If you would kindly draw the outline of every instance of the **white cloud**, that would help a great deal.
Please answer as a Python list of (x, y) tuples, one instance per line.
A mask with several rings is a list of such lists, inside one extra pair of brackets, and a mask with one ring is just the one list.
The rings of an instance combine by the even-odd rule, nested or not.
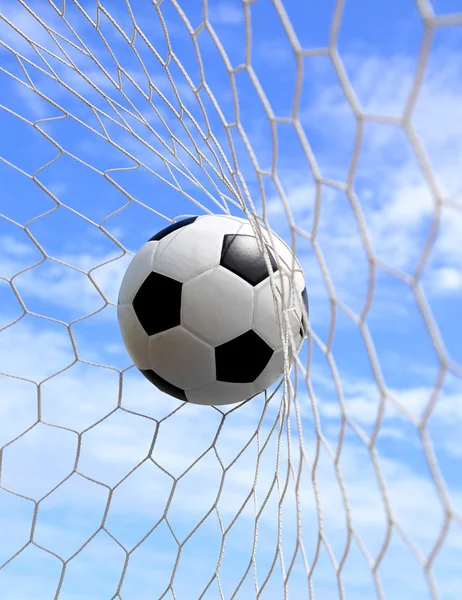
[[(31, 244), (22, 243), (12, 236), (7, 235), (0, 237), (0, 247), (3, 252), (10, 255), (19, 256), (29, 256), (34, 254), (34, 250)], [(3, 271), (1, 275), (4, 275)]]
[(2, 372), (14, 376), (26, 378), (35, 381), (39, 381), (54, 374), (73, 362), (74, 355), (67, 330), (63, 326), (47, 324), (40, 329), (35, 327), (33, 328), (25, 324), (25, 320), (22, 320), (10, 327), (0, 332), (1, 345), (0, 362)]
[(244, 16), (242, 5), (238, 7), (235, 5), (221, 1), (210, 5), (209, 12), (210, 18), (213, 24), (237, 25), (243, 22)]
[(18, 96), (24, 101), (29, 108), (33, 115), (38, 118), (45, 118), (47, 115), (47, 107), (45, 102), (34, 92), (19, 83), (15, 83), (15, 91)]
[[(358, 165), (356, 187), (369, 239), (378, 258), (394, 268), (410, 273), (418, 264), (436, 207), (429, 185), (422, 173), (403, 128), (393, 125), (366, 123)], [(460, 160), (462, 156), (462, 121), (459, 84), (459, 55), (439, 52), (432, 59), (413, 114), (414, 127), (430, 158), (432, 172), (445, 197), (452, 198), (460, 188)], [(369, 276), (364, 244), (349, 201), (343, 193), (324, 187), (321, 199), (320, 217), (316, 233), (338, 296), (356, 309), (364, 300)], [(314, 73), (311, 84), (316, 90), (315, 99), (303, 110), (302, 122), (308, 118), (310, 126), (316, 130), (315, 151), (323, 175), (340, 174), (339, 165), (350, 163), (355, 126), (351, 111), (337, 82), (324, 80), (325, 72)], [(393, 115), (402, 114), (416, 67), (413, 61), (405, 56), (386, 58), (371, 55), (347, 57), (353, 86), (366, 112)], [(422, 280), (429, 295), (452, 295), (459, 289), (462, 276), (462, 258), (460, 240), (462, 214), (444, 207), (441, 216), (438, 236)], [(280, 174), (296, 224), (310, 234), (314, 219), (315, 191), (311, 179), (304, 180), (299, 170)], [(304, 266), (312, 287), (311, 296), (314, 301), (318, 295), (324, 301), (326, 293), (312, 250), (307, 250)], [(284, 209), (280, 198), (273, 196), (268, 200), (269, 220), (288, 235), (288, 226), (284, 226)], [(382, 295), (386, 290), (376, 289), (374, 302), (384, 300), (389, 308), (397, 302)], [(316, 151), (321, 139), (321, 149)]]
[[(405, 270), (414, 263), (421, 248), (421, 241), (426, 233), (426, 226), (434, 211), (435, 201), (431, 195), (429, 186), (420, 173), (412, 153), (407, 151), (402, 160), (390, 171), (388, 176), (379, 180), (376, 187), (376, 198), (379, 202), (379, 208), (375, 210), (365, 205), (366, 213), (370, 215), (372, 242), (376, 244), (380, 253), (393, 264)], [(462, 133), (458, 83), (458, 55), (443, 54), (434, 58), (420, 92), (413, 118), (416, 131), (430, 157), (432, 170), (447, 199), (459, 188), (459, 165), (462, 154)], [(460, 214), (443, 212), (439, 238), (436, 245), (434, 259), (446, 260), (462, 259), (458, 237), (462, 223)], [(415, 66), (411, 71), (408, 61), (404, 60), (391, 65), (386, 61), (377, 61), (376, 70), (385, 73), (384, 79), (391, 77), (394, 81), (387, 81), (386, 90), (407, 88), (406, 82), (414, 75)], [(393, 159), (393, 155), (405, 141), (404, 135), (399, 141), (375, 139), (371, 136), (372, 147), (366, 144), (364, 152), (376, 152), (385, 165)], [(371, 102), (381, 107), (381, 113), (393, 114), (393, 103), (379, 87), (375, 89)], [(361, 69), (356, 86), (361, 86)], [(367, 160), (363, 168), (367, 168)]]
[(266, 61), (270, 64), (272, 69), (294, 68), (294, 53), (289, 43), (285, 41), (285, 37), (275, 43), (274, 40), (270, 41), (264, 40), (258, 44), (257, 49), (258, 56), (261, 61)]
[[(59, 53), (57, 46), (47, 31), (33, 15), (28, 11), (18, 2), (14, 3), (2, 3), (2, 16), (6, 18), (14, 24), (26, 37), (22, 36), (6, 23), (4, 19), (0, 19), (0, 26), (1, 38), (13, 48), (23, 53), (30, 58), (32, 56), (37, 57), (30, 43), (26, 38), (56, 53)], [(52, 17), (57, 14), (49, 10), (46, 21), (50, 27), (58, 28), (63, 21)], [(0, 51), (5, 52), (4, 48), (0, 46)], [(46, 12), (48, 7), (44, 7)]]
[[(397, 363), (409, 374), (409, 381), (407, 385), (388, 387), (383, 405), (376, 382), (361, 375), (353, 375), (342, 371), (340, 383), (343, 397), (345, 414), (349, 421), (363, 430), (366, 437), (371, 435), (376, 425), (380, 424), (378, 437), (382, 446), (385, 442), (392, 451), (396, 442), (411, 453), (422, 451), (422, 442), (417, 427), (411, 419), (424, 428), (441, 462), (441, 467), (446, 472), (446, 462), (461, 455), (459, 433), (462, 420), (462, 385), (456, 377), (446, 379), (441, 390), (435, 389), (436, 374), (425, 368), (411, 357), (404, 358), (400, 356)], [(339, 426), (342, 416), (342, 411), (334, 383), (334, 377), (314, 363), (310, 374), (323, 431), (330, 443), (334, 445), (338, 442)], [(302, 417), (307, 424), (313, 423), (313, 416), (309, 406), (309, 399), (302, 389), (299, 394)], [(425, 423), (421, 422), (423, 417), (431, 407), (430, 418)], [(413, 459), (409, 455), (409, 464), (413, 465)], [(406, 456), (402, 462), (407, 463)]]
[[(378, 407), (380, 395), (376, 382), (360, 378), (350, 378), (342, 377), (342, 388), (345, 398), (347, 413), (359, 422), (372, 423), (376, 421), (376, 415), (372, 409), (373, 406)], [(419, 386), (414, 384), (406, 388), (389, 388), (386, 400), (387, 410), (386, 419), (408, 419), (395, 405), (401, 406), (416, 419), (420, 417), (432, 399), (435, 389), (421, 378)], [(458, 400), (462, 393), (462, 385), (457, 382), (444, 387), (438, 396), (437, 404), (438, 410), (438, 418), (448, 422), (454, 419), (462, 419), (462, 409)], [(338, 403), (334, 403), (338, 408), (334, 410), (333, 405), (324, 402), (320, 405), (321, 411), (325, 410), (328, 415), (334, 417), (336, 410), (340, 411)], [(331, 384), (327, 379), (326, 383), (322, 382), (323, 388), (329, 390), (329, 394), (334, 394), (333, 379)]]
[[(43, 301), (49, 306), (56, 306), (73, 311), (78, 310), (82, 316), (96, 310), (104, 305), (104, 300), (88, 276), (89, 272), (110, 303), (116, 304), (120, 282), (133, 255), (127, 254), (113, 261), (120, 253), (103, 255), (97, 250), (92, 254), (91, 247), (87, 246), (87, 251), (79, 254), (65, 254), (59, 257), (62, 261), (83, 271), (83, 273), (48, 259), (44, 262), (19, 275), (15, 280), (19, 293), (23, 295), (27, 306), (27, 298)], [(0, 247), (3, 251), (0, 261), (0, 275), (9, 278), (40, 261), (42, 257), (33, 244), (23, 242), (11, 236), (0, 237)], [(4, 311), (8, 312), (9, 307), (4, 307)]]
[[(153, 457), (176, 479), (212, 444), (222, 419), (220, 413), (211, 408), (180, 404), (175, 400), (158, 393), (147, 381), (127, 375), (121, 407), (137, 411), (139, 417), (121, 412), (89, 430), (82, 438), (78, 469), (84, 474), (113, 485), (147, 457), (157, 424), (147, 416), (161, 421)], [(44, 384), (41, 397), (43, 418), (48, 422), (80, 431), (113, 410), (118, 403), (118, 379), (116, 374), (98, 368), (87, 371), (70, 370)], [(3, 460), (3, 480), (13, 489), (18, 488), (33, 496), (45, 493), (54, 484), (72, 471), (77, 439), (74, 434), (41, 426), (34, 435), (26, 435), (23, 443), (10, 447)], [(403, 457), (397, 458), (379, 457), (391, 499), (394, 516), (416, 542), (428, 548), (441, 526), (439, 505), (431, 479), (420, 474)], [(354, 527), (370, 548), (377, 550), (382, 542), (385, 526), (383, 503), (374, 479), (369, 452), (346, 438), (341, 454), (340, 469), (345, 481)], [(129, 528), (140, 537), (153, 525), (154, 515), (160, 516), (174, 480), (156, 469), (152, 474), (129, 478), (115, 496), (108, 523), (129, 546), (135, 542)], [(190, 531), (216, 499), (223, 472), (212, 450), (180, 480), (169, 513), (173, 523), (183, 532)], [(24, 347), (39, 378), (67, 364), (61, 339), (51, 332), (39, 334), (16, 326), (11, 330), (0, 354), (0, 363), (18, 374), (32, 375), (24, 363)], [(263, 406), (262, 399), (255, 399), (227, 416), (214, 446), (227, 467), (259, 428), (260, 449), (266, 441), (281, 399), (277, 395), (271, 402), (271, 410), (259, 427), (259, 420)], [(91, 490), (70, 489), (50, 498), (46, 526), (41, 529), (41, 540), (49, 545), (67, 539), (67, 548), (76, 543), (73, 529), (81, 527), (80, 521), (59, 521), (62, 511), (79, 510), (80, 519), (89, 520), (95, 507)], [(326, 537), (336, 553), (341, 553), (345, 530), (345, 513), (332, 459), (323, 450), (315, 473), (320, 492)], [(230, 524), (255, 482), (257, 449), (255, 439), (242, 458), (227, 471), (219, 509), (225, 524)], [(277, 464), (278, 425), (261, 457), (256, 483), (258, 506), (262, 505), (271, 487)], [(22, 411), (36, 412), (36, 388), (21, 391), (23, 410), (18, 412), (13, 389), (4, 388), (9, 400), (3, 403), (3, 419), (15, 434), (18, 427), (26, 427)], [(260, 553), (261, 561), (277, 539), (277, 490), (261, 516), (260, 529)], [(304, 522), (317, 524), (310, 471), (306, 467), (300, 485), (301, 506)], [(291, 483), (284, 504), (283, 544), (287, 552), (296, 536), (295, 522), (292, 516), (295, 505), (295, 492)], [(359, 419), (371, 419), (366, 394), (361, 398), (359, 382), (345, 385), (353, 403), (348, 407)], [(252, 498), (232, 530), (244, 533), (255, 520)], [(283, 433), (279, 456), (280, 477), (283, 484), (288, 459), (287, 438)], [(408, 405), (422, 402), (424, 390), (409, 391), (405, 400)], [(307, 434), (306, 451), (310, 462), (315, 455), (315, 443)], [(298, 459), (298, 440), (294, 430), (291, 440), (294, 465)], [(306, 546), (313, 551), (316, 536), (307, 535)], [(453, 406), (448, 405), (441, 418), (453, 418)], [(328, 409), (328, 404), (320, 403), (320, 410)], [(69, 536), (63, 538), (62, 530), (69, 531)], [(387, 551), (393, 556), (394, 544)], [(60, 460), (54, 457), (59, 448)], [(298, 401), (306, 401), (301, 393)], [(103, 556), (94, 559), (105, 562)]]

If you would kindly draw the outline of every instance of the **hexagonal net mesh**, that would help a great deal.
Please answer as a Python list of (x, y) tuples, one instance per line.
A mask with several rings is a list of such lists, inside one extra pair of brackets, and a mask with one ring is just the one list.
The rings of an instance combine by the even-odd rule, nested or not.
[[(462, 591), (460, 444), (461, 405), (460, 292), (462, 287), (460, 165), (462, 153), (460, 14), (450, 12), (451, 2), (327, 2), (320, 6), (299, 0), (170, 2), (13, 0), (0, 6), (1, 201), (0, 426), (0, 596), (12, 599), (275, 598), (434, 598), (459, 598)], [(310, 304), (309, 332), (297, 360), (273, 389), (239, 406), (203, 407), (180, 402), (158, 392), (134, 369), (121, 341), (116, 318), (117, 287), (132, 255), (152, 234), (181, 216), (206, 213), (234, 214), (271, 227), (290, 244), (304, 268)]]

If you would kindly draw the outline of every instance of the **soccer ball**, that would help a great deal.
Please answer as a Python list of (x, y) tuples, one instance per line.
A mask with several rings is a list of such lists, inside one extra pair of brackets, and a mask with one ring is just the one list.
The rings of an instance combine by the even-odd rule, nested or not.
[[(262, 250), (261, 242), (247, 220), (225, 215), (205, 215), (181, 220), (160, 231), (141, 247), (128, 267), (121, 285), (118, 302), (118, 320), (125, 346), (135, 365), (145, 377), (162, 391), (178, 399), (198, 404), (213, 405), (232, 404), (246, 400), (269, 388), (281, 375), (285, 366), (281, 330), (286, 332), (290, 347), (299, 352), (306, 330), (302, 306), (308, 311), (307, 296), (302, 269), (289, 248), (275, 233), (261, 229), (267, 255)], [(275, 302), (266, 259), (270, 262), (276, 296)], [(288, 355), (293, 358), (294, 350)]]

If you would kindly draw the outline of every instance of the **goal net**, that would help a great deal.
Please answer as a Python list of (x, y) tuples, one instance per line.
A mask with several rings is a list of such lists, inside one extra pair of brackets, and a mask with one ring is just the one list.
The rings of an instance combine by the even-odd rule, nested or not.
[[(389, 1), (215, 0), (4, 0), (0, 7), (0, 597), (8, 600), (281, 599), (458, 599), (462, 596), (461, 366), (462, 214), (462, 58), (460, 2), (448, 0)], [(159, 392), (133, 366), (121, 340), (116, 313), (118, 288), (131, 257), (155, 232), (182, 217), (206, 214), (231, 214), (271, 228), (290, 245), (304, 269), (310, 308), (307, 336), (295, 363), (272, 389), (241, 405), (206, 407), (181, 402)]]

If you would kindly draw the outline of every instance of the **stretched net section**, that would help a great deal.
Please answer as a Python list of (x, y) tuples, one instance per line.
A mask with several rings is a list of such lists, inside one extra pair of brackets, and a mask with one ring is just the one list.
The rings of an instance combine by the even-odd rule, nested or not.
[[(460, 599), (462, 551), (460, 291), (462, 287), (460, 162), (462, 155), (460, 13), (451, 13), (451, 2), (280, 2), (166, 2), (13, 0), (0, 5), (0, 213), (0, 447), (0, 596), (9, 600), (185, 598)], [(157, 392), (132, 366), (120, 339), (115, 310), (118, 287), (132, 254), (156, 231), (179, 217), (205, 213), (231, 213), (271, 227), (290, 244), (304, 268), (310, 304), (309, 332), (298, 359), (274, 389), (240, 406), (214, 408), (183, 404)]]

